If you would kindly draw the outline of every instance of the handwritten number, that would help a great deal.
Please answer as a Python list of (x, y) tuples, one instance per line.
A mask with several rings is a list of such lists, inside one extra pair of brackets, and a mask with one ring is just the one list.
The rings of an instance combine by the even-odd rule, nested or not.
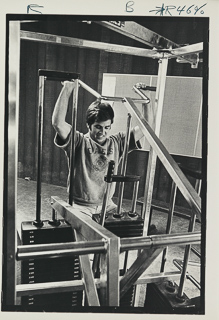
[[(199, 9), (197, 5), (194, 9), (195, 11), (194, 15), (196, 15), (197, 12), (207, 4), (207, 3), (203, 5), (202, 5)], [(202, 14), (204, 14), (204, 11), (202, 10), (199, 12)]]
[(126, 4), (126, 12), (133, 12), (134, 10), (134, 8), (132, 8), (134, 4), (134, 1), (128, 1)]
[(185, 4), (182, 9), (180, 5), (177, 9), (177, 11), (179, 12), (179, 16), (184, 10), (185, 12), (185, 6), (186, 8)]
[(32, 8), (42, 8), (44, 7), (37, 4), (31, 4), (27, 6), (27, 13), (29, 13), (29, 10), (42, 14), (43, 13), (39, 11)]
[[(154, 7), (157, 8), (153, 10), (149, 10), (149, 12), (155, 12), (155, 14), (160, 14), (160, 16), (167, 15), (171, 15), (172, 17), (172, 10), (176, 9), (179, 15), (181, 15), (183, 11), (184, 12), (187, 14), (191, 14), (192, 12), (195, 16), (199, 11), (200, 14), (204, 14), (204, 10), (201, 10), (203, 7), (207, 5), (207, 3), (206, 3), (200, 7), (194, 5), (194, 4), (190, 6), (186, 9), (186, 5), (182, 6), (174, 7), (176, 6), (169, 5), (165, 6), (163, 3), (161, 7)], [(131, 2), (133, 1), (128, 1)]]
[(195, 5), (191, 5), (187, 10), (186, 13), (189, 14), (191, 13), (191, 8)]

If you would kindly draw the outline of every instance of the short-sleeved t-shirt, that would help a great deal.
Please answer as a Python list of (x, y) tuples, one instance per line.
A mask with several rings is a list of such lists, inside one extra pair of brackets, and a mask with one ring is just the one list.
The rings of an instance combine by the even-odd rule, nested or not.
[[(109, 160), (115, 161), (115, 165), (114, 174), (117, 174), (119, 163), (123, 154), (125, 139), (125, 133), (121, 132), (117, 134), (109, 136), (104, 144), (105, 145), (100, 145), (91, 138), (89, 133), (85, 134), (76, 131), (75, 146), (75, 163), (74, 172), (73, 195), (73, 199), (75, 203), (90, 206), (102, 204), (106, 185), (104, 178), (107, 173)], [(71, 137), (71, 134), (67, 140), (68, 141), (63, 141), (57, 133), (54, 141), (56, 145), (64, 150), (68, 160), (68, 168), (70, 163)], [(136, 144), (133, 131), (131, 131), (129, 147), (129, 150), (133, 150), (141, 145)], [(115, 190), (115, 183), (112, 183), (110, 188), (109, 199), (111, 199)], [(69, 190), (69, 177), (68, 175), (67, 186)]]

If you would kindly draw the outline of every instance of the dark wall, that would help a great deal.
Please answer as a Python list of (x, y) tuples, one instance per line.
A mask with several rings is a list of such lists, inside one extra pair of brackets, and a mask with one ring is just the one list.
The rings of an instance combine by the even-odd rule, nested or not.
[[(21, 40), (20, 81), (19, 139), (19, 178), (29, 177), (36, 180), (37, 132), (38, 76), (38, 69), (44, 69), (75, 72), (80, 73), (80, 79), (95, 90), (101, 93), (103, 73), (146, 74), (158, 74), (158, 64), (156, 60), (128, 55), (111, 53), (90, 49), (74, 48), (25, 40)], [(144, 45), (122, 35), (94, 23), (89, 24), (75, 21), (75, 19), (69, 16), (44, 18), (40, 16), (39, 21), (21, 23), (21, 30), (52, 34), (130, 46), (145, 47)], [(61, 84), (53, 81), (46, 81), (45, 86), (44, 121), (43, 150), (43, 161), (42, 182), (65, 186), (67, 175), (67, 166), (64, 154), (53, 143), (55, 133), (51, 123), (52, 112), (57, 98), (61, 89)], [(200, 42), (206, 39), (207, 31), (206, 26), (208, 21), (204, 19), (160, 19), (144, 17), (136, 21), (142, 25), (180, 44), (190, 44)], [(201, 62), (198, 69), (192, 69), (189, 64), (180, 64), (170, 59), (167, 75), (201, 77), (203, 73), (203, 65)], [(80, 87), (77, 120), (77, 129), (86, 133), (85, 113), (88, 106), (95, 98), (90, 94)], [(71, 113), (70, 108), (66, 119), (71, 120)]]

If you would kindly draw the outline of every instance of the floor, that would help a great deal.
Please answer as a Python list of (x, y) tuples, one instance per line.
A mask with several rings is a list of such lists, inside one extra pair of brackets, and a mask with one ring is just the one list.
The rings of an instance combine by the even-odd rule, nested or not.
[[(36, 182), (34, 181), (22, 179), (18, 179), (17, 194), (17, 211), (16, 222), (19, 235), (21, 234), (21, 223), (24, 221), (31, 221), (35, 220), (36, 212)], [(66, 202), (68, 198), (68, 195), (64, 187), (49, 185), (43, 183), (41, 189), (42, 189), (41, 196), (41, 220), (51, 219), (52, 212), (50, 206), (50, 200), (51, 196), (58, 196)], [(185, 246), (170, 246), (168, 249), (167, 260), (165, 267), (165, 271), (179, 271), (173, 263), (173, 259), (178, 259), (183, 260)], [(167, 220), (167, 213), (156, 211), (154, 209), (151, 223), (156, 226), (156, 234), (164, 234)], [(172, 233), (180, 233), (187, 232), (189, 220), (181, 217), (174, 216), (172, 224)], [(187, 279), (185, 283), (184, 292), (190, 298), (196, 297), (200, 295), (200, 291)], [(162, 260), (161, 254), (150, 266), (145, 272), (144, 274), (156, 273), (160, 273), (161, 258)], [(200, 283), (200, 267), (190, 265), (188, 268), (188, 272)], [(139, 302), (139, 306), (143, 305), (144, 295), (144, 285), (140, 289), (140, 296), (142, 296)], [(136, 252), (131, 251), (129, 255), (129, 265), (135, 260)], [(197, 263), (201, 262), (195, 254), (191, 253), (190, 257), (190, 261)], [(200, 224), (196, 222), (195, 231), (200, 231)], [(124, 209), (130, 201), (124, 201)], [(195, 245), (196, 248), (200, 250), (199, 245)]]

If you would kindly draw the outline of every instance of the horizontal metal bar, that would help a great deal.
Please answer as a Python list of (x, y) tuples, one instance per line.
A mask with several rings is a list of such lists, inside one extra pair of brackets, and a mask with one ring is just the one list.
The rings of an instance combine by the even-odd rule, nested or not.
[(96, 241), (90, 241), (63, 243), (41, 244), (27, 245), (17, 246), (17, 260), (38, 259), (56, 257), (63, 257), (75, 255), (84, 255), (92, 253), (102, 253), (106, 252), (106, 242), (103, 240)]
[(127, 108), (128, 112), (130, 112), (134, 118), (138, 120), (138, 124), (142, 132), (145, 136), (151, 146), (159, 158), (169, 174), (184, 197), (190, 206), (194, 211), (197, 215), (198, 218), (201, 222), (201, 199), (200, 197), (192, 186), (179, 167), (160, 140), (156, 135), (145, 119), (130, 98), (125, 98), (126, 102), (125, 104)]
[(64, 81), (68, 80), (70, 81), (74, 79), (78, 79), (80, 74), (76, 73), (60, 71), (53, 70), (39, 69), (38, 74), (39, 76), (43, 76), (47, 79), (46, 80), (60, 81)]
[(159, 282), (167, 280), (179, 280), (182, 272), (176, 271), (172, 272), (158, 273), (151, 274), (148, 274), (139, 278), (135, 283), (135, 285), (145, 284)]
[(92, 41), (69, 37), (60, 36), (49, 34), (40, 33), (25, 31), (21, 31), (20, 36), (21, 40), (27, 40), (54, 44), (59, 45), (63, 45), (73, 47), (102, 50), (107, 52), (125, 54), (145, 57), (154, 58), (160, 58), (160, 54), (155, 50), (126, 46), (101, 42)]
[[(117, 97), (105, 96), (101, 96), (101, 99), (105, 100), (114, 101), (119, 101), (124, 102), (124, 97)], [(148, 101), (148, 99), (140, 99), (132, 98), (132, 100), (136, 103), (147, 103)]]
[[(139, 181), (141, 177), (136, 175), (128, 175), (124, 176), (118, 175), (112, 175), (111, 180), (111, 182), (134, 182)], [(106, 178), (103, 179), (106, 181)]]
[(198, 43), (181, 47), (170, 50), (170, 52), (173, 56), (177, 57), (178, 56), (183, 56), (185, 59), (187, 54), (188, 55), (197, 53), (201, 53), (203, 50), (203, 42), (200, 43)]
[[(62, 281), (42, 283), (24, 284), (20, 284), (16, 286), (16, 291), (18, 297), (30, 295), (44, 294), (75, 291), (81, 291), (85, 289), (84, 285), (83, 280), (71, 280), (69, 281)], [(161, 281), (174, 279), (177, 280), (180, 278), (180, 272), (164, 272), (166, 273), (149, 274), (138, 279), (135, 283), (135, 285), (140, 284), (144, 284)], [(94, 280), (97, 289), (100, 288), (101, 283), (99, 277)], [(120, 281), (123, 277), (119, 277)]]
[[(177, 57), (177, 51), (172, 53), (171, 51), (165, 52), (160, 52), (156, 50), (133, 47), (120, 45), (94, 41), (86, 40), (75, 38), (70, 37), (60, 36), (49, 34), (39, 33), (21, 30), (20, 35), (21, 40), (28, 40), (49, 43), (59, 45), (63, 45), (73, 47), (92, 49), (102, 50), (107, 52), (124, 54), (131, 55), (146, 57), (156, 59), (161, 59), (165, 57), (169, 59)], [(182, 56), (179, 52), (179, 56), (182, 62), (192, 63), (190, 64), (197, 66), (198, 58), (196, 54), (194, 58), (190, 56), (186, 57)], [(197, 51), (197, 47), (194, 47), (194, 50)], [(185, 48), (182, 52), (186, 52)]]
[(200, 243), (201, 239), (201, 232), (192, 232), (188, 233), (168, 234), (149, 236), (145, 237), (121, 238), (120, 241), (120, 251), (122, 252), (128, 250), (134, 250), (151, 248), (167, 246), (172, 245), (184, 245), (192, 243)]
[(73, 280), (71, 281), (67, 281), (47, 282), (42, 283), (24, 284), (20, 284), (16, 286), (16, 290), (17, 294), (18, 297), (30, 295), (45, 294), (53, 293), (57, 293), (73, 291), (80, 291), (84, 290), (84, 285), (83, 280)]

